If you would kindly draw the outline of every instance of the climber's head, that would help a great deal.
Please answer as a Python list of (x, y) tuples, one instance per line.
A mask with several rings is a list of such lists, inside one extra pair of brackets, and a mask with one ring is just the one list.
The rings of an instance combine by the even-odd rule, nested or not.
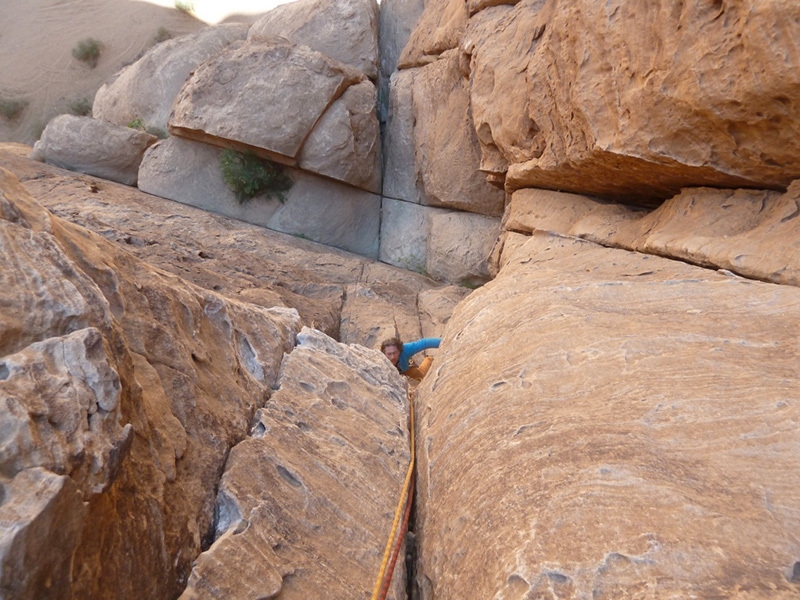
[(381, 351), (385, 354), (392, 364), (396, 366), (403, 350), (403, 343), (397, 338), (390, 338), (381, 343)]

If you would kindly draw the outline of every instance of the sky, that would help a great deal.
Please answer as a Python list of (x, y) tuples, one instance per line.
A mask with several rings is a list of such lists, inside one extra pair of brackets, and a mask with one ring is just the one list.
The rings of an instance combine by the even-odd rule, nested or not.
[(219, 23), (229, 16), (235, 14), (257, 14), (266, 12), (278, 5), (286, 3), (291, 0), (142, 0), (155, 5), (173, 8), (181, 4), (191, 9), (191, 14), (205, 22), (212, 24)]

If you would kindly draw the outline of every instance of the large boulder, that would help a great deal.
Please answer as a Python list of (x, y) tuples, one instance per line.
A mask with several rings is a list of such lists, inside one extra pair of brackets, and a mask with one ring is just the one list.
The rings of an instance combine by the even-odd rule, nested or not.
[(292, 181), (291, 188), (281, 196), (262, 194), (242, 203), (224, 182), (221, 168), (222, 150), (218, 147), (176, 137), (172, 137), (153, 146), (145, 156), (140, 169), (140, 189), (149, 193), (239, 219), (278, 231), (305, 238), (372, 258), (377, 257), (380, 214), (380, 196), (295, 169), (288, 170)]
[(138, 130), (100, 120), (70, 115), (60, 115), (49, 122), (41, 137), (36, 143), (31, 154), (32, 158), (74, 171), (88, 174), (129, 185), (137, 185), (139, 165), (147, 148), (158, 141), (157, 137)]
[[(250, 437), (232, 449), (218, 492), (216, 542), (199, 557), (182, 598), (187, 600), (271, 597), (302, 599), (321, 597), (341, 599), (367, 596), (375, 581), (410, 458), (405, 385), (396, 370), (379, 351), (340, 344), (314, 330), (304, 329), (298, 336), (298, 345), (283, 362), (281, 380), (267, 407), (257, 411)], [(405, 584), (402, 567), (395, 572), (397, 587), (405, 598)]]
[(670, 1), (646, 6), (617, 0), (607, 3), (584, 0), (572, 3), (522, 2), (513, 7), (490, 8), (474, 16), (464, 37), (464, 50), (471, 55), (471, 106), (487, 169), (490, 164), (498, 178), (507, 169), (506, 188), (541, 187), (616, 198), (646, 204), (669, 198), (686, 186), (784, 188), (800, 174), (800, 120), (792, 107), (800, 103), (800, 71), (795, 41), (800, 35), (800, 5), (779, 0), (681, 5)]
[(374, 81), (378, 78), (378, 3), (374, 0), (299, 0), (273, 8), (251, 26), (248, 35), (249, 39), (280, 36), (295, 44), (305, 45), (338, 61), (352, 66), (363, 72)]
[(298, 158), (298, 166), (304, 170), (329, 177), (376, 194), (381, 194), (381, 161), (379, 124), (376, 113), (376, 88), (370, 81), (364, 81), (350, 87), (325, 111), (305, 142)]
[(786, 598), (798, 596), (799, 559), (795, 533), (800, 525), (800, 492), (793, 482), (800, 473), (796, 450), (800, 443), (797, 346), (800, 288), (743, 279), (674, 261), (539, 232), (530, 237), (496, 279), (467, 297), (450, 320), (437, 360), (441, 366), (427, 376), (418, 392), (419, 488), (417, 497), (418, 579), (422, 598), (665, 598), (669, 597)]
[(348, 87), (364, 80), (365, 76), (362, 72), (307, 47), (293, 44), (280, 37), (264, 38), (250, 38), (246, 43), (233, 46), (198, 67), (184, 86), (175, 102), (169, 122), (170, 131), (177, 135), (222, 146), (238, 145), (242, 149), (248, 148), (257, 154), (288, 164), (295, 164), (303, 144), (325, 111)]
[[(25, 590), (21, 598), (66, 597), (162, 598), (178, 596), (206, 537), (213, 529), (216, 486), (230, 448), (244, 438), (254, 412), (266, 402), (277, 380), (283, 354), (292, 348), (299, 321), (296, 311), (280, 308), (266, 309), (227, 298), (149, 266), (103, 237), (48, 214), (8, 172), (0, 169), (0, 242), (5, 265), (0, 271), (0, 402), (4, 407), (0, 473), (1, 523), (16, 523), (2, 528), (3, 588)], [(40, 486), (41, 496), (26, 502), (19, 488)], [(24, 500), (29, 506), (24, 513), (17, 510)]]
[(248, 25), (240, 23), (230, 23), (205, 28), (195, 33), (162, 42), (151, 48), (137, 61), (121, 70), (111, 81), (106, 83), (97, 91), (91, 113), (96, 118), (125, 126), (138, 119), (147, 130), (166, 132), (169, 114), (174, 101), (192, 71), (233, 42), (247, 38)]

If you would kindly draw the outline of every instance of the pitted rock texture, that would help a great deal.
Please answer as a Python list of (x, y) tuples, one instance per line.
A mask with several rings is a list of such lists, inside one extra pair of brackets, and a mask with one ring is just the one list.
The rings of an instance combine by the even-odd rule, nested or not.
[[(280, 306), (298, 309), (303, 324), (319, 329), (341, 341), (375, 347), (383, 338), (376, 331), (392, 336), (399, 333), (403, 339), (416, 339), (422, 330), (443, 332), (443, 316), (434, 321), (418, 310), (420, 294), (429, 290), (435, 297), (440, 289), (447, 295), (447, 288), (427, 277), (292, 236), (282, 234), (151, 195), (129, 187), (89, 177), (78, 177), (73, 173), (25, 158), (31, 148), (20, 145), (0, 145), (0, 165), (16, 173), (29, 192), (58, 216), (94, 231), (146, 262), (202, 287), (231, 298), (265, 307)], [(193, 178), (184, 179), (186, 189), (200, 193), (211, 178), (206, 170), (198, 170)], [(363, 286), (375, 301), (370, 305), (355, 294), (348, 293), (349, 286)], [(173, 137), (158, 144), (193, 144), (207, 150), (205, 145)], [(62, 319), (70, 318), (71, 304), (65, 304)]]
[[(199, 557), (182, 599), (272, 597), (304, 599), (322, 597), (334, 599), (369, 598), (392, 524), (394, 510), (410, 461), (405, 383), (381, 352), (340, 344), (317, 331), (305, 328), (298, 336), (298, 345), (284, 360), (278, 389), (264, 408), (258, 411), (250, 437), (232, 449), (219, 489), (217, 539), (208, 551)], [(400, 569), (399, 588), (406, 597)]]
[(374, 0), (301, 0), (275, 7), (253, 24), (248, 32), (248, 38), (280, 36), (293, 43), (305, 45), (341, 62), (352, 66), (363, 72), (374, 81), (378, 78), (378, 3)]
[[(31, 472), (50, 491), (43, 491), (41, 509), (20, 513), (16, 502), (0, 504), (0, 523), (17, 523), (4, 531), (2, 565), (17, 565), (2, 572), (3, 589), (21, 589), (19, 598), (44, 598), (55, 582), (64, 598), (174, 598), (182, 589), (193, 560), (212, 528), (215, 487), (229, 449), (244, 437), (254, 411), (265, 403), (277, 379), (282, 355), (291, 348), (300, 323), (296, 311), (282, 308), (268, 309), (230, 299), (153, 268), (103, 237), (48, 214), (8, 171), (0, 170), (0, 248), (5, 262), (0, 274), (0, 401), (5, 435), (1, 449), (3, 498), (13, 497), (15, 486)], [(55, 569), (50, 580), (39, 569)], [(67, 531), (79, 537), (64, 540)]]
[(239, 23), (229, 23), (205, 28), (195, 33), (164, 41), (150, 49), (137, 61), (121, 70), (111, 81), (105, 84), (97, 91), (92, 108), (92, 117), (125, 126), (138, 119), (149, 130), (166, 132), (168, 119), (173, 102), (193, 70), (233, 42), (246, 39), (249, 26)]
[(797, 391), (800, 289), (756, 282), (673, 261), (537, 232), (510, 258), (498, 277), (463, 301), (452, 318), (434, 368), (418, 392), (419, 483), (417, 521), (421, 553), (417, 572), (423, 598), (665, 598), (669, 597), (788, 598), (800, 595), (794, 571), (799, 555), (794, 533), (800, 525), (800, 493), (797, 486), (800, 402)]
[(610, 2), (540, 0), (501, 6), (439, 0), (428, 3), (401, 59), (401, 67), (421, 66), (457, 48), (469, 57), (471, 111), (483, 155), (481, 166), (495, 182), (504, 180), (508, 192), (527, 187), (549, 188), (649, 205), (673, 196), (686, 186), (741, 187), (783, 189), (800, 174), (798, 145), (800, 125), (797, 115), (800, 50), (800, 5), (781, 1), (689, 4), (669, 0), (643, 5), (617, 0)]
[(264, 38), (249, 38), (246, 43), (229, 46), (226, 50), (198, 67), (184, 86), (174, 104), (169, 122), (170, 131), (174, 134), (222, 146), (234, 145), (286, 164), (294, 164), (305, 140), (327, 108), (350, 86), (363, 81), (366, 77), (363, 73), (308, 47), (292, 44), (280, 37)]
[(504, 220), (505, 230), (527, 233), (542, 230), (579, 237), (605, 245), (665, 256), (707, 267), (725, 269), (745, 277), (800, 287), (800, 181), (795, 181), (784, 194), (767, 190), (733, 190), (702, 188), (688, 188), (650, 213), (582, 196), (535, 189), (520, 190), (513, 195)]
[(156, 143), (158, 138), (145, 132), (105, 121), (70, 115), (61, 115), (50, 121), (39, 140), (35, 144), (31, 154), (32, 158), (74, 171), (97, 176), (113, 181), (129, 185), (136, 185), (140, 163), (147, 148)]

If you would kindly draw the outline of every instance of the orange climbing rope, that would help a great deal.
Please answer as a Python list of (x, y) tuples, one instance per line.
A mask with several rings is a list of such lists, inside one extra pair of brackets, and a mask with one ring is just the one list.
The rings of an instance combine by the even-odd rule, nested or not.
[[(415, 445), (414, 398), (414, 392), (409, 392), (410, 427), (410, 462), (390, 533), (386, 546), (381, 566), (373, 591), (371, 600), (384, 600), (391, 580), (396, 559), (405, 534), (404, 530), (407, 526), (413, 495), (413, 477), (415, 462)], [(404, 511), (403, 530), (397, 535), (398, 524)], [(387, 570), (390, 560), (390, 554), (395, 547), (394, 555), (391, 561), (391, 567)], [(405, 503), (405, 511), (402, 510)]]

